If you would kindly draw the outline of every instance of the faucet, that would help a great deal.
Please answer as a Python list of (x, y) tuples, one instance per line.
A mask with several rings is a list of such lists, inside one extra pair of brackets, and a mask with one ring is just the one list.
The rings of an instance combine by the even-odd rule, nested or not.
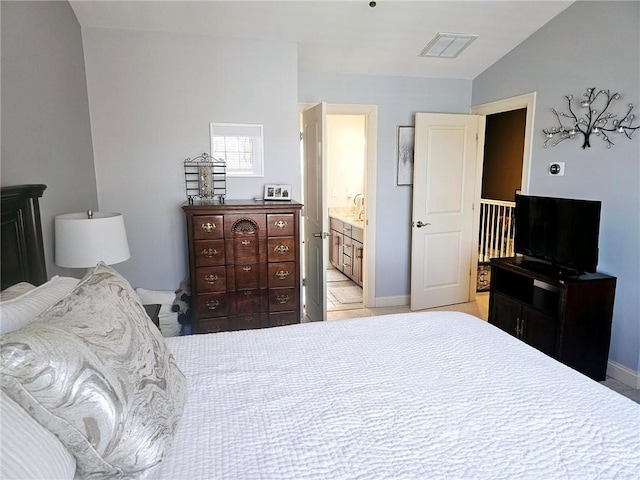
[(360, 193), (357, 193), (354, 197), (353, 201), (356, 208), (356, 218), (359, 220), (363, 220), (364, 214), (364, 194)]

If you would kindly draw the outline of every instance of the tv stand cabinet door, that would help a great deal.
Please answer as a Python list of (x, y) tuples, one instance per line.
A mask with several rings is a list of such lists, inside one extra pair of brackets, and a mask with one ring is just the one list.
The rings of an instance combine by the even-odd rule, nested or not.
[(523, 305), (522, 317), (524, 333), (524, 341), (531, 346), (552, 357), (557, 359), (557, 354), (558, 322), (557, 318), (550, 316), (539, 311)]
[(517, 338), (521, 339), (520, 326), (520, 318), (522, 307), (522, 303), (495, 291), (491, 291), (489, 322), (499, 328)]

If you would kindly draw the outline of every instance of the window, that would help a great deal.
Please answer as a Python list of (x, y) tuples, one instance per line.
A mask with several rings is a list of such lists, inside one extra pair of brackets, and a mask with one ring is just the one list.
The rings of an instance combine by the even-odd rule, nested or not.
[(215, 160), (224, 160), (226, 164), (226, 172), (228, 176), (260, 177), (264, 176), (263, 165), (263, 126), (254, 124), (226, 124), (210, 123), (211, 155)]

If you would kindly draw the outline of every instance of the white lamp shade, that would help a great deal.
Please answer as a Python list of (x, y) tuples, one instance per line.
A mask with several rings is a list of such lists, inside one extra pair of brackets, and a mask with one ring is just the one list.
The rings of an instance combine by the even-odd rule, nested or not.
[(89, 218), (86, 212), (59, 215), (55, 217), (55, 262), (58, 266), (70, 268), (86, 268), (95, 266), (98, 262), (102, 261), (108, 265), (120, 263), (130, 258), (130, 254), (123, 217), (120, 213), (93, 212), (93, 218)]

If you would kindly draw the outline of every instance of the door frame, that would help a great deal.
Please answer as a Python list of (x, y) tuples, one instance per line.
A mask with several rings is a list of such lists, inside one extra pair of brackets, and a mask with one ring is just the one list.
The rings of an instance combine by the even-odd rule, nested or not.
[[(474, 244), (472, 255), (472, 265), (478, 265), (478, 244), (480, 220), (480, 206), (484, 160), (484, 142), (486, 131), (486, 116), (526, 108), (526, 112), (521, 187), (522, 193), (527, 194), (529, 190), (529, 185), (534, 127), (536, 92), (532, 92), (517, 96), (477, 105), (470, 107), (470, 113), (478, 115), (485, 118), (480, 124), (478, 133), (479, 137), (478, 146), (479, 152), (477, 170), (476, 187), (474, 205), (479, 207), (475, 209), (473, 231), (473, 235), (476, 240)], [(474, 301), (476, 297), (477, 281), (477, 276), (473, 275), (474, 281), (470, 282), (470, 301)]]
[[(376, 230), (376, 200), (377, 164), (377, 142), (378, 106), (367, 104), (338, 104), (326, 103), (326, 113), (334, 115), (361, 115), (365, 116), (366, 143), (365, 176), (364, 182), (365, 186), (365, 200), (364, 204), (365, 214), (364, 242), (363, 285), (363, 301), (364, 307), (375, 307), (375, 274)], [(299, 103), (299, 114), (312, 107), (318, 103)], [(325, 211), (326, 219), (328, 225), (328, 211)], [(326, 192), (327, 185), (322, 185)], [(305, 180), (301, 178), (303, 186)]]

